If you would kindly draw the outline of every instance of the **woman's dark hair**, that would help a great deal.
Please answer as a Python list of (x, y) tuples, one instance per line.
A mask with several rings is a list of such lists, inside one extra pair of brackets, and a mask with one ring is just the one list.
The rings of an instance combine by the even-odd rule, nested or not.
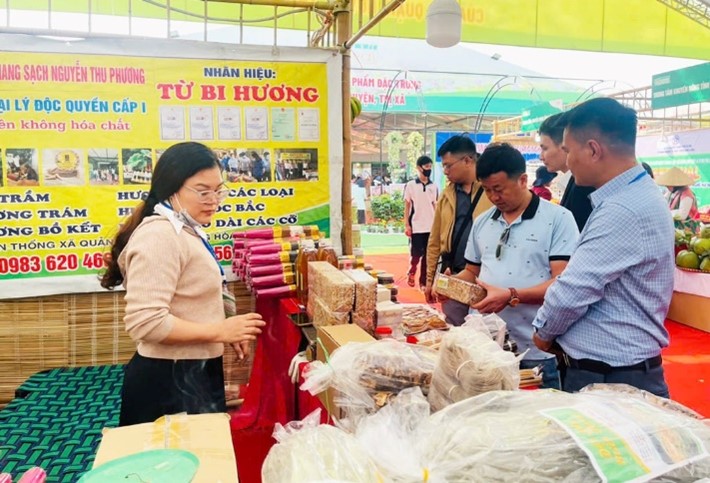
[(255, 151), (251, 151), (250, 154), (254, 161), (261, 161), (262, 159), (262, 157)]
[(155, 206), (160, 202), (167, 200), (181, 188), (186, 180), (201, 171), (215, 167), (222, 168), (214, 152), (205, 145), (194, 142), (182, 142), (169, 147), (160, 157), (153, 172), (151, 186), (147, 198), (136, 207), (133, 212), (123, 223), (114, 239), (109, 256), (104, 257), (107, 267), (101, 278), (101, 284), (103, 288), (112, 289), (123, 282), (123, 276), (118, 265), (118, 259), (135, 229), (140, 225), (144, 218), (153, 214)]

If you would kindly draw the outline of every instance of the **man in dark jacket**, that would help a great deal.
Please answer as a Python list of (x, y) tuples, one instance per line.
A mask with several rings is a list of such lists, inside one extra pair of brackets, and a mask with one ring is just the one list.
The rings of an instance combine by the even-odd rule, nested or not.
[(581, 232), (592, 210), (589, 194), (594, 191), (594, 187), (582, 187), (576, 185), (574, 177), (567, 166), (566, 160), (567, 154), (561, 149), (564, 127), (564, 113), (559, 113), (545, 119), (539, 128), (540, 143), (541, 151), (540, 158), (549, 172), (554, 173), (561, 172), (557, 177), (558, 183), (566, 183), (560, 205), (570, 210), (573, 214), (579, 230)]

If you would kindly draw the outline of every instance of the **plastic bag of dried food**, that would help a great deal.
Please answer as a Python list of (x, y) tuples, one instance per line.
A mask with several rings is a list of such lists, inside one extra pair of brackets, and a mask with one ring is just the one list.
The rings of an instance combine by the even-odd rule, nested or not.
[(419, 441), (419, 429), (430, 415), (430, 407), (419, 387), (402, 390), (397, 398), (390, 404), (379, 411), (362, 419), (355, 429), (354, 434), (361, 446), (376, 463), (385, 477), (384, 481), (412, 482), (431, 481), (424, 477), (426, 472), (421, 463), (421, 445)]
[[(453, 404), (433, 414), (417, 430), (417, 443), (414, 449), (419, 455), (417, 464), (427, 469), (429, 481), (464, 482), (478, 481), (495, 482), (534, 482), (563, 481), (567, 483), (583, 483), (605, 481), (650, 481), (668, 483), (697, 481), (710, 476), (710, 425), (670, 406), (666, 408), (651, 404), (642, 391), (631, 389), (629, 394), (612, 391), (589, 391), (572, 394), (551, 390), (525, 391), (494, 391)], [(409, 481), (394, 474), (387, 477), (396, 481)]]
[(439, 352), (439, 358), (432, 377), (432, 382), (428, 397), (433, 411), (438, 411), (451, 404), (487, 392), (497, 390), (516, 390), (520, 384), (519, 361), (512, 353), (505, 351), (486, 334), (470, 327), (453, 328), (443, 337)]
[(435, 351), (428, 348), (405, 343), (390, 339), (361, 343), (350, 342), (342, 346), (329, 355), (329, 360), (327, 364), (317, 361), (310, 363), (304, 373), (305, 382), (301, 386), (301, 390), (306, 390), (315, 395), (331, 387), (335, 388), (338, 393), (333, 400), (338, 407), (346, 409), (363, 409), (367, 412), (373, 412), (388, 402), (401, 391), (406, 388), (419, 386), (425, 394), (429, 389), (437, 355)]
[(496, 314), (481, 314), (477, 312), (471, 312), (464, 319), (464, 323), (461, 327), (470, 327), (490, 336), (499, 346), (503, 347), (507, 329), (507, 324), (501, 317)]
[(320, 418), (320, 410), (316, 410), (302, 421), (289, 422), (286, 426), (276, 423), (273, 436), (279, 442), (271, 448), (262, 467), (261, 475), (263, 483), (336, 482), (358, 482), (367, 483), (382, 481), (373, 462), (353, 436), (333, 426), (319, 424)]

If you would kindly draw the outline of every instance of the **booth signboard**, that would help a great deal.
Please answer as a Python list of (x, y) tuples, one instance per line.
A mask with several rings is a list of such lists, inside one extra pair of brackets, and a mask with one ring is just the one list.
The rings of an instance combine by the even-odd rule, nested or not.
[(673, 167), (678, 167), (692, 176), (695, 180), (695, 184), (691, 187), (696, 197), (698, 206), (701, 207), (710, 205), (710, 129), (683, 131), (665, 135), (641, 136), (637, 138), (636, 153), (639, 161), (647, 162), (653, 169), (656, 176)]
[(98, 275), (103, 267), (103, 254), (108, 251), (119, 225), (148, 194), (154, 170), (163, 152), (172, 144), (195, 140), (212, 148), (218, 157), (229, 194), (206, 231), (226, 272), (231, 275), (231, 234), (237, 230), (278, 225), (318, 225), (323, 232), (331, 232), (331, 217), (339, 220), (340, 202), (331, 202), (333, 186), (340, 186), (341, 134), (339, 91), (340, 79), (339, 57), (309, 49), (283, 49), (277, 60), (269, 47), (244, 47), (226, 52), (217, 45), (184, 42), (124, 40), (114, 51), (101, 44), (93, 55), (89, 39), (73, 49), (60, 43), (29, 45), (0, 44), (0, 74), (3, 90), (0, 100), (0, 239), (0, 299), (99, 290)]
[(710, 101), (710, 62), (656, 75), (652, 78), (652, 109), (659, 109)]
[(548, 117), (563, 111), (563, 106), (562, 101), (554, 101), (537, 104), (522, 111), (521, 122), (521, 132), (532, 132), (537, 131), (541, 123)]

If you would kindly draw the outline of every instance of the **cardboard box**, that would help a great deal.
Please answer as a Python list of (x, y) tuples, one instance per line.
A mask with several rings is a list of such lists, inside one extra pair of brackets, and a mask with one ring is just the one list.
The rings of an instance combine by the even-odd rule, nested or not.
[(182, 414), (162, 417), (152, 423), (105, 429), (94, 463), (93, 468), (115, 459), (148, 450), (157, 449), (180, 449), (192, 452), (201, 462), (192, 483), (231, 483), (238, 482), (237, 466), (229, 422), (230, 415), (222, 413), (211, 414), (189, 415)]
[(706, 332), (710, 332), (710, 298), (697, 295), (674, 291), (667, 318), (672, 320), (695, 328)]
[[(317, 335), (320, 343), (317, 348), (317, 360), (326, 363), (326, 352), (329, 357), (336, 349), (349, 342), (372, 342), (376, 340), (356, 324), (347, 324), (346, 325), (324, 326), (317, 328)], [(334, 403), (335, 390), (332, 387), (327, 390), (319, 394), (318, 397), (323, 405), (332, 417), (338, 418), (342, 418), (344, 414), (339, 410)]]

